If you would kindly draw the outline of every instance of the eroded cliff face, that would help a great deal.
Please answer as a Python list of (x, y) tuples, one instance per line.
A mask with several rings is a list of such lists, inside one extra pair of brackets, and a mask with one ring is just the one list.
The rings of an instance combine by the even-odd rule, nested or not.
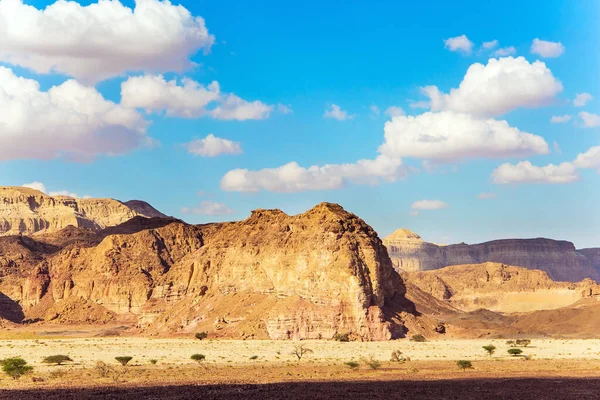
[(406, 230), (400, 230), (383, 239), (396, 270), (405, 272), (432, 270), (454, 265), (494, 262), (518, 266), (530, 269), (537, 269), (546, 272), (551, 279), (557, 281), (578, 281), (588, 278), (600, 281), (600, 272), (586, 255), (577, 251), (571, 242), (540, 238), (534, 239), (515, 239), (497, 240), (474, 245), (460, 244), (441, 246), (423, 241), (418, 235), (412, 234), (408, 235)]
[(147, 217), (166, 217), (143, 201), (132, 201), (125, 203), (111, 199), (77, 199), (65, 196), (49, 196), (37, 190), (21, 187), (0, 187), (0, 236), (15, 235), (21, 234), (26, 235), (56, 232), (68, 226), (72, 226), (97, 231), (107, 227), (117, 225), (139, 215)]
[[(137, 218), (125, 224), (99, 232), (92, 237), (71, 233), (76, 237), (62, 244), (45, 238), (45, 246), (54, 246), (32, 263), (16, 263), (16, 269), (0, 280), (0, 292), (22, 307), (25, 317), (64, 322), (82, 322), (81, 318), (97, 315), (98, 320), (109, 320), (112, 316), (133, 315), (138, 319), (140, 328), (149, 333), (190, 332), (205, 329), (218, 336), (234, 337), (307, 338), (330, 337), (337, 332), (350, 332), (364, 340), (382, 340), (400, 336), (404, 331), (401, 303), (404, 299), (404, 286), (401, 278), (393, 268), (385, 248), (376, 234), (364, 221), (335, 204), (323, 203), (303, 214), (291, 217), (278, 210), (255, 210), (248, 219), (238, 222), (193, 226), (174, 220)], [(91, 310), (85, 315), (75, 314), (77, 307)]]

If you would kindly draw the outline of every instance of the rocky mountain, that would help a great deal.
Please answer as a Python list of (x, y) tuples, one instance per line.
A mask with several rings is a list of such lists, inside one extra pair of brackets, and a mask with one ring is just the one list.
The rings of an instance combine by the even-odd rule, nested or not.
[(411, 272), (437, 269), (452, 265), (475, 264), (490, 262), (501, 263), (545, 271), (552, 280), (561, 281), (578, 281), (588, 278), (600, 281), (599, 258), (597, 249), (590, 249), (578, 252), (572, 242), (554, 240), (542, 238), (530, 239), (514, 239), (498, 240), (477, 244), (469, 245), (464, 243), (444, 246), (426, 242), (419, 236), (405, 229), (401, 229), (383, 239), (395, 268), (399, 271)]
[(146, 202), (136, 200), (123, 203), (117, 200), (111, 199), (74, 198), (65, 196), (50, 196), (36, 190), (23, 187), (0, 187), (0, 236), (23, 234), (27, 235), (56, 232), (68, 226), (73, 226), (96, 231), (122, 223), (136, 216), (155, 217), (166, 217)]
[[(407, 323), (415, 325), (416, 318), (406, 298), (403, 281), (393, 267), (386, 250), (374, 230), (359, 218), (335, 204), (323, 203), (302, 214), (290, 216), (278, 210), (256, 210), (244, 221), (193, 226), (174, 219), (137, 217), (120, 225), (95, 232), (72, 226), (54, 234), (0, 237), (0, 287), (1, 317), (17, 322), (23, 319), (65, 323), (100, 323), (120, 318), (133, 318), (141, 331), (149, 334), (186, 333), (207, 330), (214, 336), (245, 338), (303, 338), (332, 337), (335, 333), (348, 332), (360, 339), (379, 340), (403, 336)], [(63, 201), (32, 194), (24, 203), (47, 207)], [(434, 324), (423, 317), (419, 327)]]

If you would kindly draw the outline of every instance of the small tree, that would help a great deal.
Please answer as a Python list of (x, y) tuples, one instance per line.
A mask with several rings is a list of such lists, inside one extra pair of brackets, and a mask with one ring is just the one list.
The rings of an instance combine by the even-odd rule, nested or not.
[(66, 362), (72, 362), (73, 360), (67, 355), (52, 355), (54, 356), (49, 356), (43, 359), (42, 363), (49, 364), (53, 364), (60, 365)]
[(531, 340), (527, 339), (520, 339), (516, 340), (516, 345), (518, 346), (527, 347), (531, 342)]
[(123, 366), (125, 366), (134, 358), (130, 356), (119, 356), (114, 358)]
[(459, 360), (455, 363), (457, 363), (458, 368), (464, 371), (464, 370), (473, 368), (472, 365), (471, 361), (467, 360)]
[(376, 359), (375, 359), (373, 355), (371, 355), (367, 358), (363, 357), (362, 360), (365, 364), (369, 366), (372, 370), (376, 370), (380, 368), (382, 364), (381, 362)]
[(410, 358), (405, 356), (404, 355), (400, 350), (396, 350), (392, 352), (391, 355), (390, 361), (395, 362), (403, 363), (407, 361), (410, 361)]
[(490, 357), (492, 356), (496, 349), (497, 348), (493, 345), (487, 345), (482, 348), (487, 352)]
[(313, 353), (313, 351), (302, 344), (300, 344), (295, 346), (291, 354), (296, 356), (297, 357), (299, 361), (307, 354)]
[(426, 338), (421, 334), (416, 334), (418, 335), (413, 335), (410, 340), (412, 341), (419, 342), (425, 342), (426, 340)]
[(350, 369), (354, 370), (359, 368), (360, 364), (358, 362), (352, 361), (350, 361), (343, 364), (347, 365)]
[(205, 355), (201, 354), (193, 354), (190, 358), (195, 361), (199, 363), (200, 364), (206, 359)]
[(333, 338), (335, 341), (344, 342), (348, 342), (350, 341), (349, 334), (347, 333), (342, 334), (340, 333), (336, 333), (333, 337)]
[(205, 332), (198, 332), (195, 334), (195, 338), (199, 340), (203, 340), (207, 338), (208, 336), (208, 332), (204, 331)]
[(522, 354), (523, 351), (521, 349), (517, 348), (511, 348), (507, 350), (508, 353), (513, 356), (517, 356), (521, 354)]
[(23, 375), (28, 373), (33, 370), (33, 366), (28, 366), (25, 360), (19, 357), (14, 357), (0, 360), (0, 365), (2, 366), (2, 370), (9, 376), (15, 380), (17, 380)]

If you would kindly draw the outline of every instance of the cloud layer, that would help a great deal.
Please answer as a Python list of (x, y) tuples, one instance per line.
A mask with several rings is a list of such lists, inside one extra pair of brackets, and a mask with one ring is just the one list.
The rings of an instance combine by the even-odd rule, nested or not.
[(445, 48), (451, 51), (460, 52), (464, 54), (471, 54), (473, 46), (473, 42), (469, 40), (467, 36), (463, 34), (462, 35), (444, 40)]
[(522, 183), (545, 184), (563, 184), (578, 181), (580, 176), (575, 166), (569, 162), (565, 162), (558, 165), (549, 164), (543, 167), (534, 166), (528, 161), (522, 161), (515, 165), (507, 163), (501, 165), (493, 171), (492, 176), (493, 182), (497, 184), (517, 184)]
[(533, 40), (533, 41), (530, 49), (531, 53), (540, 55), (542, 57), (547, 58), (551, 58), (558, 57), (564, 53), (565, 47), (559, 42), (554, 42), (541, 40), (537, 38)]
[(242, 154), (242, 149), (240, 143), (225, 139), (219, 138), (210, 133), (203, 139), (194, 140), (186, 144), (185, 147), (190, 154), (199, 155), (205, 157), (213, 157), (224, 154), (234, 154), (232, 155)]

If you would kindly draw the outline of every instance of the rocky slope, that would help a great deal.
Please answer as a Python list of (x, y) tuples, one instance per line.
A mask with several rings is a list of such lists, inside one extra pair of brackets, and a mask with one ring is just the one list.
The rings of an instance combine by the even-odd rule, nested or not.
[(595, 249), (588, 249), (588, 253), (576, 251), (573, 243), (542, 238), (532, 239), (517, 239), (497, 240), (474, 245), (460, 244), (441, 246), (426, 242), (417, 235), (405, 229), (401, 229), (383, 239), (396, 270), (410, 272), (437, 269), (452, 265), (473, 264), (488, 262), (494, 262), (541, 270), (547, 273), (550, 278), (557, 281), (578, 281), (588, 278), (600, 281), (600, 269), (594, 268), (591, 254)]
[(0, 236), (15, 235), (20, 234), (27, 235), (56, 232), (68, 226), (73, 226), (98, 231), (104, 228), (117, 225), (139, 215), (147, 217), (166, 217), (143, 201), (132, 201), (124, 203), (113, 199), (101, 199), (73, 198), (65, 196), (59, 196), (51, 197), (37, 190), (21, 187), (0, 187)]
[[(368, 340), (381, 340), (402, 336), (405, 331), (404, 321), (414, 325), (416, 321), (404, 296), (405, 287), (401, 278), (394, 269), (385, 249), (377, 235), (364, 221), (335, 204), (323, 203), (303, 214), (290, 216), (278, 210), (255, 210), (248, 219), (238, 222), (192, 226), (176, 220), (135, 218), (124, 224), (95, 233), (71, 227), (62, 232), (26, 238), (0, 237), (0, 259), (7, 266), (0, 281), (0, 291), (12, 308), (11, 319), (18, 320), (20, 309), (24, 318), (68, 323), (109, 321), (120, 316), (135, 316), (140, 329), (151, 334), (168, 332), (185, 333), (207, 330), (214, 336), (280, 339), (330, 337), (339, 332), (351, 332), (355, 337)], [(425, 319), (419, 326), (432, 325)]]

